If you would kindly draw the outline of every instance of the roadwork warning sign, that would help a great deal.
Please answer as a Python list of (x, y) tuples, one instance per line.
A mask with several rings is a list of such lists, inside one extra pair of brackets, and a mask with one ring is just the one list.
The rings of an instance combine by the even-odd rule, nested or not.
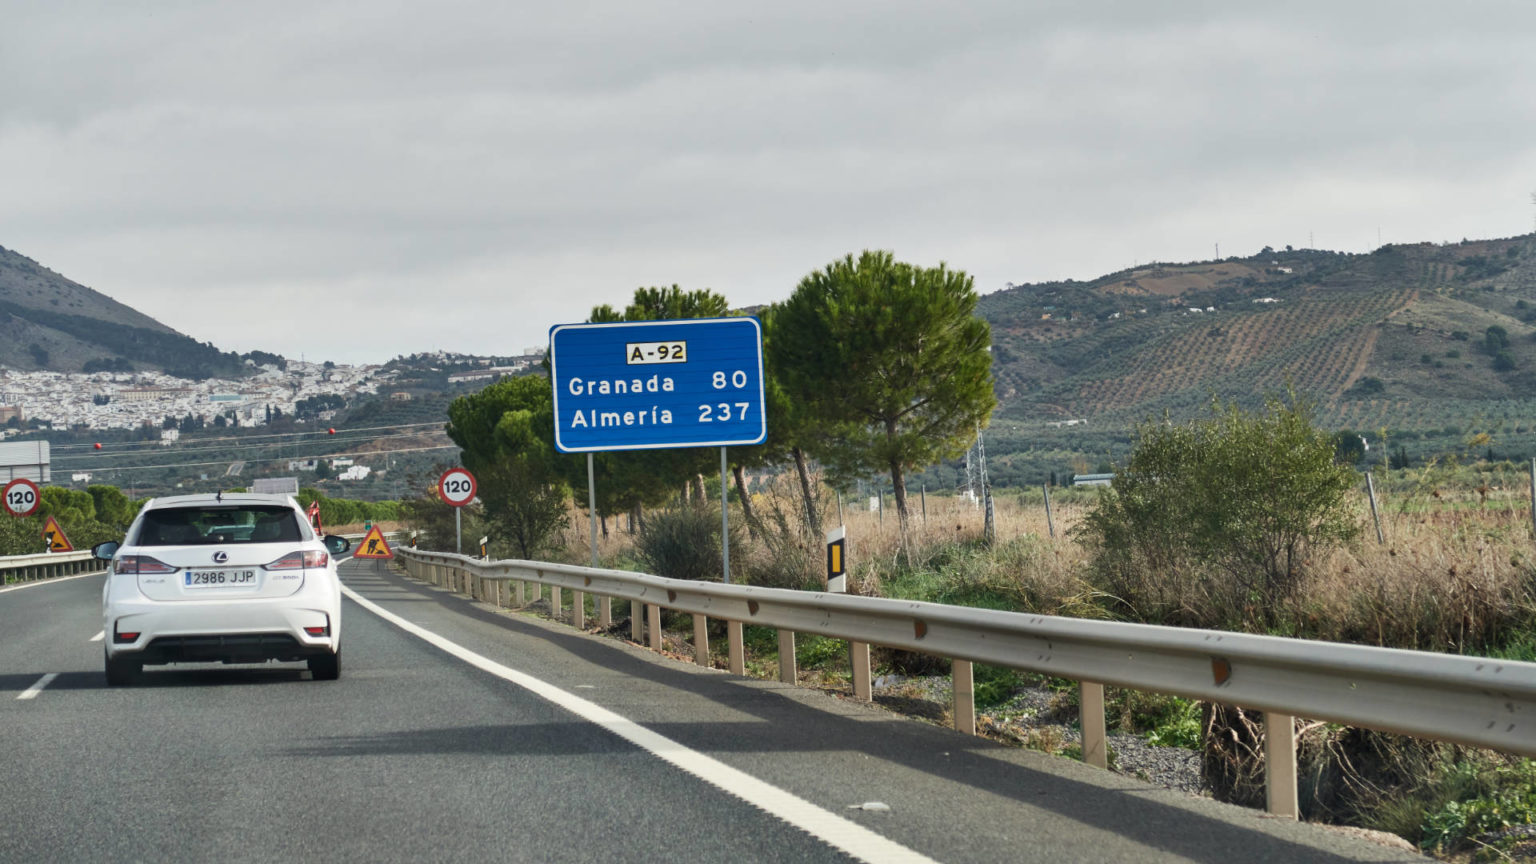
[(376, 559), (389, 559), (394, 557), (390, 548), (379, 527), (375, 525), (370, 529), (362, 540), (353, 554), (353, 558)]

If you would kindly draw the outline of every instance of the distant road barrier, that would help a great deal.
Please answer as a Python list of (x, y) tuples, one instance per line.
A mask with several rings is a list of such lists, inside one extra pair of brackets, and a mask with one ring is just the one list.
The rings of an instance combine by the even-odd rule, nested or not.
[[(106, 563), (97, 561), (89, 549), (63, 553), (50, 553), (16, 556), (0, 556), (0, 584), (35, 581), (91, 572), (106, 572)], [(363, 538), (366, 534), (348, 534), (343, 536), (354, 542)], [(399, 532), (390, 532), (384, 536), (393, 539)]]
[[(1107, 767), (1103, 687), (1111, 685), (1263, 710), (1268, 811), (1277, 815), (1298, 816), (1295, 717), (1304, 717), (1536, 757), (1536, 664), (1276, 637), (997, 611), (911, 601), (679, 580), (629, 572), (533, 561), (495, 561), (405, 548), (395, 552), (412, 576), (497, 605), (525, 605), (527, 584), (534, 584), (534, 600), (548, 584), (553, 613), (562, 613), (561, 590), (576, 591), (571, 616), (576, 627), (585, 627), (584, 592), (599, 596), (599, 626), (609, 627), (611, 598), (629, 600), (632, 611), (645, 607), (644, 624), (652, 650), (661, 648), (660, 608), (693, 614), (695, 661), (708, 666), (707, 616), (727, 620), (729, 666), (733, 673), (744, 674), (743, 623), (779, 629), (780, 680), (795, 684), (794, 633), (808, 633), (852, 641), (853, 688), (856, 699), (871, 699), (870, 643), (953, 659), (954, 726), (975, 734), (972, 664), (978, 662), (1080, 681), (1083, 761)], [(631, 614), (631, 636), (642, 642), (642, 615)]]
[(106, 566), (96, 561), (89, 550), (53, 553), (0, 557), (0, 583), (27, 582), (89, 572), (104, 572)]

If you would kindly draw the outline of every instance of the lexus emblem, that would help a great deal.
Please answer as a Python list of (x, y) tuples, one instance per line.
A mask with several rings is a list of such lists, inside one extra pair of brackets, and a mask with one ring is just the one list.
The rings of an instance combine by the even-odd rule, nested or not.
[(228, 556), (226, 552), (222, 551), (213, 552), (212, 560), (216, 563), (222, 564), (227, 562)]

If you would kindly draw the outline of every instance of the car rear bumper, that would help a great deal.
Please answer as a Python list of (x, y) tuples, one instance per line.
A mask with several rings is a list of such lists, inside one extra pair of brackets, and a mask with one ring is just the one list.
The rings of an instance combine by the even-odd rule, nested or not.
[[(145, 600), (112, 604), (105, 611), (105, 640), (109, 656), (137, 654), (146, 665), (186, 662), (218, 662), (245, 663), (271, 660), (292, 661), (336, 651), (339, 644), (339, 610), (294, 604), (292, 597), (272, 600), (160, 602)], [(314, 635), (306, 628), (323, 628), (320, 635)], [(121, 634), (138, 634), (126, 642)]]

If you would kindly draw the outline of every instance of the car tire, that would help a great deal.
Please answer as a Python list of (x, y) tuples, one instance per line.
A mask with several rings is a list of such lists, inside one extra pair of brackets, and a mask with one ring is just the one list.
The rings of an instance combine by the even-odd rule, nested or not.
[(113, 687), (129, 685), (137, 681), (142, 672), (143, 666), (142, 662), (136, 659), (122, 656), (114, 657), (107, 655), (104, 660), (107, 685)]
[(338, 652), (312, 656), (307, 660), (307, 664), (314, 680), (337, 680), (340, 675), (341, 668), (339, 650)]

